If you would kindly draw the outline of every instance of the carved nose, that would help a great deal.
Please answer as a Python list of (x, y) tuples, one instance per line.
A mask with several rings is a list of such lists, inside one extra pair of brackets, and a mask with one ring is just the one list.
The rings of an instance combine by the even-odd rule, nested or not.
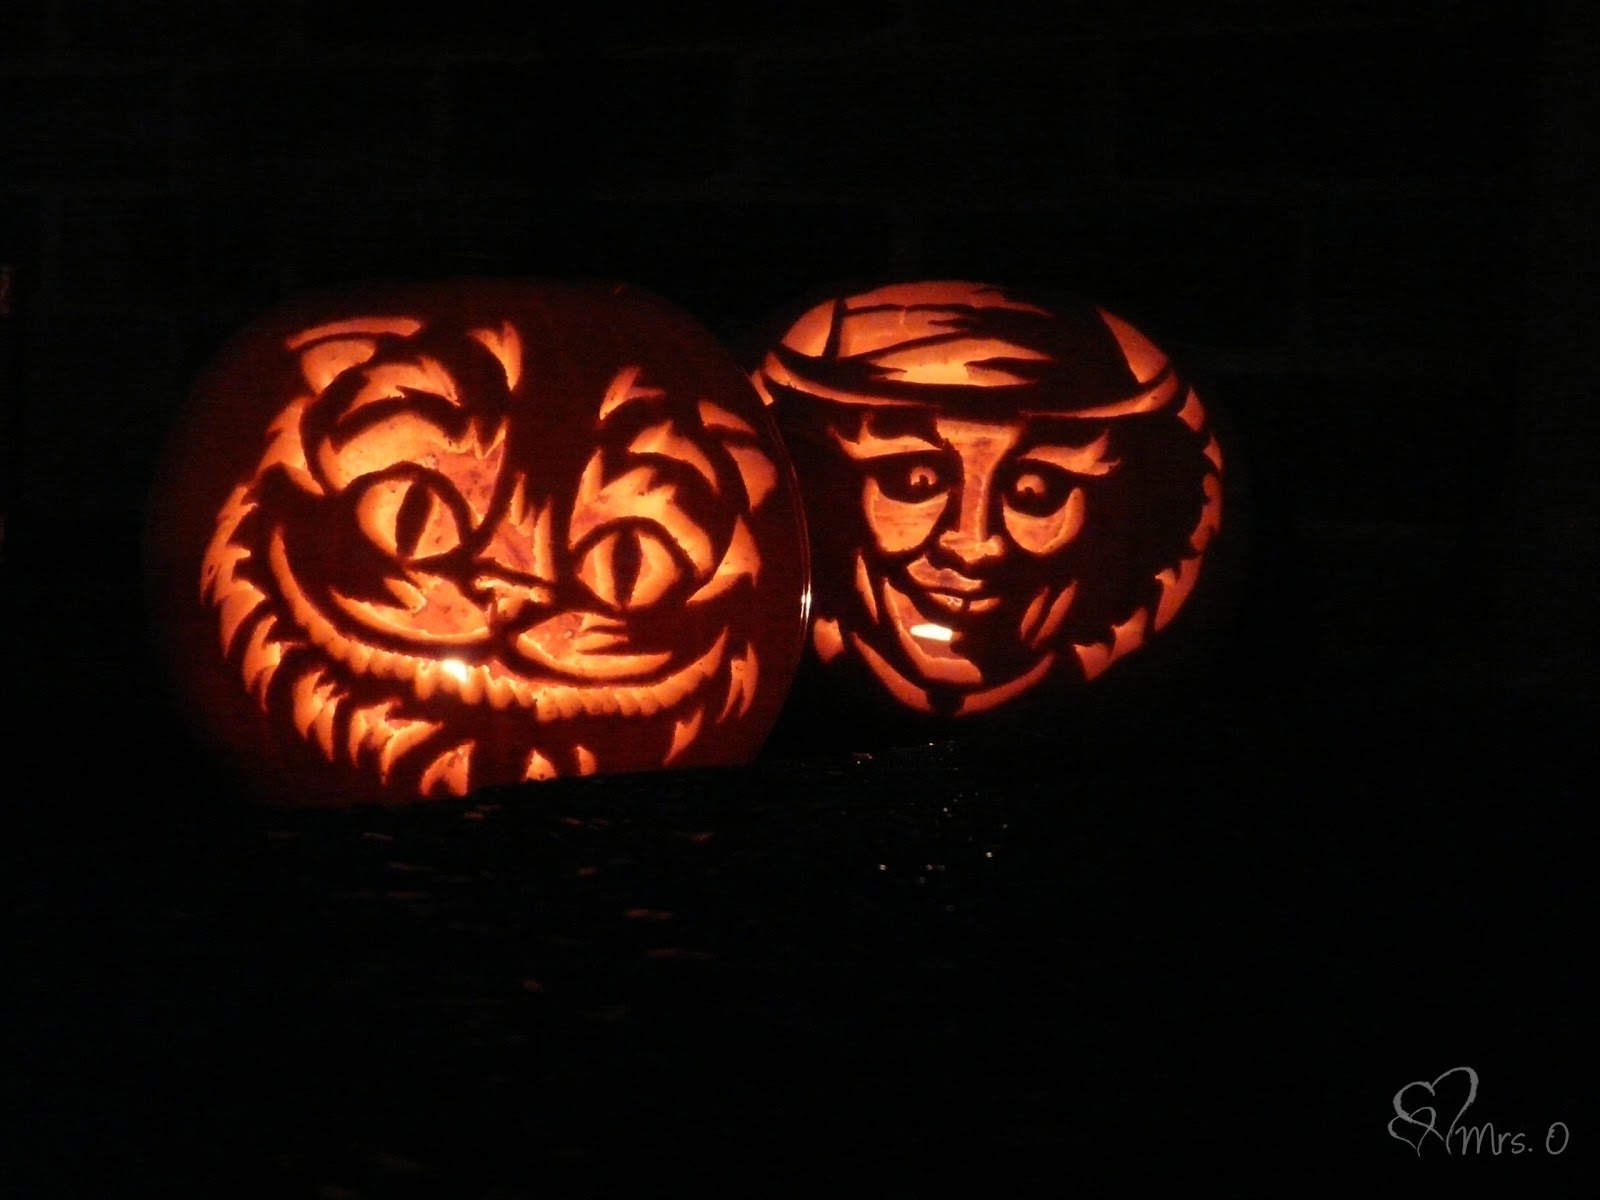
[(997, 561), (1005, 552), (1004, 544), (997, 531), (991, 528), (989, 517), (992, 498), (989, 467), (983, 463), (975, 470), (966, 470), (967, 477), (960, 491), (956, 519), (953, 526), (939, 534), (939, 547), (968, 571), (982, 568)]
[(1004, 555), (1004, 543), (997, 534), (979, 529), (970, 529), (964, 524), (948, 530), (939, 536), (939, 546), (965, 568), (979, 569), (997, 561)]

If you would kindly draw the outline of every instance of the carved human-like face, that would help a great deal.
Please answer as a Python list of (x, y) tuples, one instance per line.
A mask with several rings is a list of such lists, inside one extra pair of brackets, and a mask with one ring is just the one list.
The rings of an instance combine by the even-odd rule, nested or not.
[[(875, 616), (889, 646), (880, 668), (897, 662), (909, 665), (917, 682), (977, 693), (1026, 690), (1052, 664), (1051, 642), (1073, 599), (1074, 582), (1061, 557), (1085, 525), (1092, 481), (1117, 465), (1106, 457), (1107, 434), (1090, 427), (1081, 445), (1062, 440), (1069, 430), (1040, 428), (1042, 422), (988, 422), (924, 411), (868, 410), (852, 436), (831, 427), (831, 438), (862, 473), (860, 504), (870, 541), (858, 550), (853, 573), (862, 604)], [(884, 654), (863, 642), (866, 654)]]
[[(267, 720), (290, 726), (327, 761), (396, 796), (458, 794), (487, 783), (718, 760), (717, 739), (738, 735), (760, 693), (784, 686), (793, 651), (772, 633), (774, 618), (798, 626), (803, 553), (788, 496), (758, 411), (653, 375), (637, 362), (559, 376), (533, 369), (538, 353), (515, 322), (427, 322), (407, 316), (337, 320), (298, 330), (283, 341), (303, 384), (271, 424), (264, 452), (218, 513), (199, 581), (229, 662)], [(541, 395), (560, 378), (561, 395)]]
[(818, 306), (799, 320), (756, 373), (757, 384), (779, 411), (810, 502), (817, 599), (812, 642), (822, 662), (860, 661), (897, 703), (913, 711), (960, 717), (1003, 707), (1051, 678), (1091, 679), (1170, 620), (1194, 586), (1205, 547), (1220, 521), (1220, 455), (1197, 397), (1174, 375), (1164, 356), (1127, 324), (1093, 308), (1065, 317), (978, 284), (934, 283), (895, 286)]

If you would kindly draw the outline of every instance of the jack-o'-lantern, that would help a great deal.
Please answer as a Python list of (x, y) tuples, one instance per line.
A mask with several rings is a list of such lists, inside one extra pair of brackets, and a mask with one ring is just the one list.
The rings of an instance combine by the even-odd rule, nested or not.
[(811, 307), (768, 351), (753, 378), (776, 410), (806, 497), (812, 535), (814, 664), (884, 698), (890, 708), (941, 720), (1003, 712), (1035, 696), (1078, 689), (1171, 624), (1192, 593), (1221, 520), (1223, 458), (1202, 403), (1161, 351), (1129, 323), (1092, 305), (1051, 307), (982, 283), (936, 281), (892, 285)]
[(697, 323), (657, 298), (620, 286), (460, 280), (303, 301), (266, 318), (233, 342), (202, 379), (172, 444), (148, 523), (149, 575), (157, 620), (183, 690), (202, 719), (272, 797), (292, 802), (405, 801), (527, 779), (744, 761), (761, 746), (801, 656), (807, 553), (795, 484), (769, 418), (738, 366)]

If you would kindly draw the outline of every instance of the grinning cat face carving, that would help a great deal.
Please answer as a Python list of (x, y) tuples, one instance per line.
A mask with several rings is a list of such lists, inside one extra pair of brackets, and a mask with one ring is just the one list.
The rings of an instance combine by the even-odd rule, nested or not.
[(500, 303), (399, 304), (301, 325), (276, 336), (288, 386), (264, 434), (264, 447), (219, 507), (195, 581), (228, 670), (278, 738), (296, 737), (356, 794), (387, 799), (458, 795), (488, 783), (723, 761), (752, 754), (775, 714), (798, 654), (806, 563), (792, 483), (764, 414), (732, 364), (706, 375), (707, 355), (676, 354), (663, 316), (634, 297), (578, 295), (529, 305), (508, 284), (489, 292)]

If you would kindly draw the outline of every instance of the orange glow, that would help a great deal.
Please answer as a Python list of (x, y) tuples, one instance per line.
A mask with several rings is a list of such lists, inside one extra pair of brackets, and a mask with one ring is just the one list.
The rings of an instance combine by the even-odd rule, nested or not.
[[(216, 441), (243, 464), (210, 523), (196, 591), (214, 621), (212, 643), (278, 745), (283, 730), (336, 771), (325, 794), (400, 800), (462, 794), (485, 783), (713, 762), (728, 753), (747, 755), (773, 717), (807, 631), (798, 503), (769, 420), (731, 361), (724, 376), (694, 382), (678, 359), (679, 318), (644, 308), (568, 321), (585, 332), (639, 349), (639, 361), (550, 366), (552, 358), (590, 352), (583, 337), (535, 347), (527, 330), (549, 328), (534, 287), (494, 283), (485, 290), (508, 304), (505, 318), (479, 308), (469, 316), (341, 315), (258, 341), (245, 361), (260, 377), (275, 347), (281, 393), (271, 413), (257, 413), (264, 442), (239, 452), (236, 415)], [(212, 411), (222, 414), (235, 392), (217, 386)], [(659, 331), (630, 330), (628, 320), (663, 321)]]
[[(804, 313), (763, 359), (754, 381), (790, 429), (802, 478), (829, 481), (810, 509), (818, 607), (811, 642), (824, 665), (858, 660), (897, 704), (916, 711), (959, 717), (1016, 703), (1060, 672), (1063, 686), (1095, 678), (1171, 622), (1195, 589), (1208, 543), (1220, 526), (1223, 458), (1203, 405), (1162, 350), (1125, 319), (1093, 307), (1057, 314), (991, 286), (958, 281), (898, 284), (824, 302)], [(836, 504), (853, 489), (859, 503), (847, 516)]]

